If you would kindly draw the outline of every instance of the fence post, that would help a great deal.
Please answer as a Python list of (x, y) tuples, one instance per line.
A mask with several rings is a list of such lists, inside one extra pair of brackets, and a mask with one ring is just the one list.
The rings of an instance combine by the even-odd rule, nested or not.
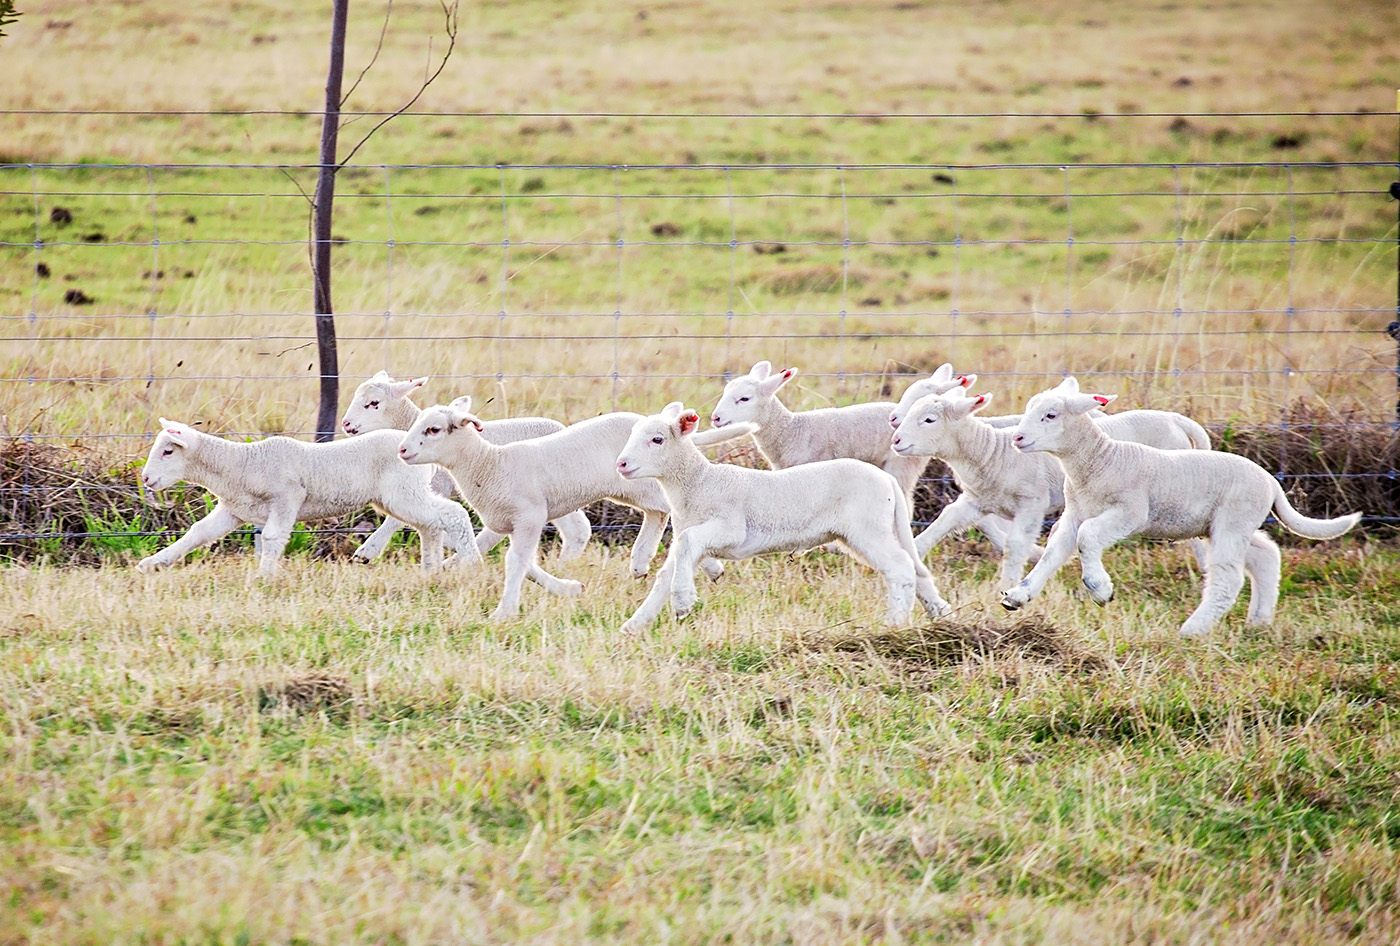
[(315, 319), (320, 377), (320, 398), (315, 438), (318, 443), (334, 439), (338, 409), (338, 354), (331, 295), (332, 215), (337, 164), (337, 150), (348, 4), (348, 0), (334, 0), (333, 7), (331, 44), (319, 160), (320, 164), (314, 201), (313, 238), (313, 267)]

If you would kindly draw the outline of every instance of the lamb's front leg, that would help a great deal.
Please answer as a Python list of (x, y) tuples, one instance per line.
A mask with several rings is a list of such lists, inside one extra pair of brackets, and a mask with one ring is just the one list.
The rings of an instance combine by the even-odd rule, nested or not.
[(700, 562), (711, 550), (727, 547), (743, 539), (742, 523), (737, 527), (721, 520), (711, 520), (685, 529), (672, 539), (676, 567), (672, 582), (672, 601), (676, 619), (685, 618), (693, 608), (698, 597), (695, 581), (695, 572)]
[(945, 507), (930, 525), (915, 537), (915, 547), (921, 559), (949, 534), (972, 525), (982, 518), (983, 512), (965, 492), (953, 502)]
[(196, 521), (184, 535), (165, 548), (139, 561), (135, 568), (144, 573), (149, 573), (157, 568), (177, 562), (192, 550), (213, 543), (245, 523), (236, 517), (220, 502), (204, 517)]
[(1079, 520), (1067, 509), (1052, 529), (1042, 557), (1029, 574), (1013, 587), (1003, 592), (1001, 603), (1004, 608), (1011, 611), (1018, 610), (1041, 592), (1048, 581), (1075, 554)]
[(653, 510), (643, 510), (644, 519), (632, 549), (630, 563), (633, 576), (640, 578), (648, 573), (650, 563), (657, 551), (670, 513)]
[(650, 625), (662, 612), (666, 599), (671, 592), (675, 570), (676, 545), (673, 543), (671, 550), (658, 573), (646, 597), (636, 610), (622, 625), (620, 629), (623, 634), (632, 634), (640, 632)]
[(544, 520), (530, 521), (522, 517), (515, 518), (505, 558), (505, 576), (502, 598), (492, 615), (494, 620), (504, 620), (518, 616), (522, 586), (533, 567), (537, 567), (537, 551)]
[(1031, 558), (1048, 509), (1044, 504), (1036, 503), (1033, 507), (1022, 508), (1012, 521), (1012, 526), (1006, 533), (1001, 570), (1002, 581), (1007, 588), (1016, 585), (1023, 577), (1027, 561)]
[(267, 578), (278, 574), (281, 560), (292, 531), (298, 519), (298, 513), (305, 496), (304, 491), (299, 491), (291, 497), (278, 497), (268, 512), (267, 519), (262, 528), (262, 552), (259, 572)]
[(1083, 521), (1078, 528), (1077, 545), (1082, 565), (1082, 580), (1092, 599), (1100, 605), (1107, 604), (1114, 597), (1114, 585), (1102, 562), (1102, 555), (1108, 548), (1139, 531), (1147, 520), (1146, 511), (1129, 506), (1114, 506), (1099, 515)]

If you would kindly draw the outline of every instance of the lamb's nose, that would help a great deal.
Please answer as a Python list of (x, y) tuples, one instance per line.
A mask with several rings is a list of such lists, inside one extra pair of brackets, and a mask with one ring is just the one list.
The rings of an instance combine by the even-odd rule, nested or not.
[(899, 421), (898, 416), (892, 415), (889, 420), (890, 426), (893, 428), (897, 428), (899, 425)]

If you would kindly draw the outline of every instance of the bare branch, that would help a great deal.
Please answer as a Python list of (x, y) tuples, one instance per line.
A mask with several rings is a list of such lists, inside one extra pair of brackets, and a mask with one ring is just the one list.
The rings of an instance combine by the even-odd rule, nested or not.
[[(374, 52), (369, 62), (361, 71), (348, 90), (343, 95), (340, 102), (342, 109), (365, 76), (377, 61), (384, 43), (392, 12), (393, 0), (388, 0), (386, 11), (379, 38)], [(346, 127), (343, 123), (342, 128)]]
[(412, 107), (429, 87), (442, 73), (453, 52), (458, 31), (458, 9), (460, 0), (452, 0), (450, 6), (446, 0), (439, 0), (444, 16), (444, 30), (449, 39), (449, 44), (435, 70), (424, 80), (419, 89), (404, 105), (384, 118), (368, 131), (343, 159), (336, 164), (337, 169), (345, 167), (353, 156), (380, 128)]

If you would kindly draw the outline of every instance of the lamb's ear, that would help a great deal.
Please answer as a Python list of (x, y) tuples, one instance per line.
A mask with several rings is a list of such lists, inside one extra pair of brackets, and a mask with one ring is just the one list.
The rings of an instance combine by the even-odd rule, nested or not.
[(967, 416), (979, 410), (990, 402), (992, 395), (988, 393), (976, 395), (957, 396), (964, 391), (960, 388), (955, 388), (945, 396), (950, 405), (947, 411), (952, 416)]
[(697, 412), (693, 410), (686, 410), (681, 413), (677, 419), (679, 433), (683, 436), (688, 436), (693, 434), (697, 430), (700, 418)]
[(1105, 406), (1117, 398), (1117, 395), (1090, 395), (1093, 399), (1100, 407)]
[(464, 395), (452, 400), (448, 406), (463, 413), (470, 413), (472, 403), (472, 399), (470, 395)]
[(957, 380), (960, 386), (965, 389), (971, 388), (978, 378), (977, 374), (973, 373), (971, 374), (963, 375), (959, 376)]
[(789, 367), (780, 373), (767, 378), (760, 386), (760, 390), (766, 395), (774, 395), (784, 384), (798, 373), (797, 367)]
[(191, 429), (181, 423), (161, 417), (159, 421), (164, 433), (169, 436), (170, 440), (178, 446), (185, 448), (189, 447)]
[(951, 363), (944, 363), (937, 368), (930, 377), (930, 380), (940, 383), (947, 382), (953, 378), (953, 369)]
[(395, 398), (401, 398), (406, 397), (413, 391), (423, 386), (430, 378), (425, 376), (420, 378), (404, 381), (395, 381), (391, 383), (389, 388), (391, 395)]
[(386, 370), (381, 369), (372, 376), (370, 380), (377, 381), (391, 381), (393, 380)]
[[(455, 400), (446, 407), (446, 413), (449, 431), (463, 428), (469, 425), (474, 427), (480, 433), (483, 429), (483, 425), (479, 419), (470, 413), (469, 409), (470, 403), (470, 395)], [(466, 406), (459, 405), (459, 401), (466, 401)]]
[(665, 406), (659, 414), (669, 422), (673, 422), (677, 420), (684, 410), (684, 404), (680, 401), (672, 401)]
[(1077, 394), (1080, 390), (1077, 379), (1072, 375), (1066, 377), (1056, 388), (1051, 389), (1057, 392), (1067, 394)]
[(771, 373), (771, 363), (765, 359), (754, 364), (749, 373), (750, 377), (760, 381), (769, 377)]
[(1067, 395), (1064, 399), (1064, 411), (1072, 414), (1083, 414), (1098, 409), (1117, 396), (1098, 396), (1076, 393)]

